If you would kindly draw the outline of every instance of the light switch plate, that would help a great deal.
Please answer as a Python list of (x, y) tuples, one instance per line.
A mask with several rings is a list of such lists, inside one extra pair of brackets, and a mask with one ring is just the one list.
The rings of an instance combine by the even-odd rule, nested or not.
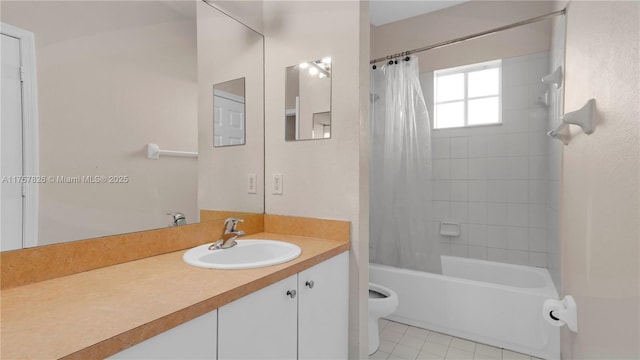
[(256, 194), (257, 192), (257, 175), (252, 173), (248, 174), (247, 192), (250, 194)]

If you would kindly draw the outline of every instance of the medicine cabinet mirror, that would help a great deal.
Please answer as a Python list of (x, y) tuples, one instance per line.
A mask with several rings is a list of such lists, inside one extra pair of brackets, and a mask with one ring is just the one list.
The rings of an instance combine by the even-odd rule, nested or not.
[(214, 141), (214, 147), (241, 145), (245, 145), (245, 77), (215, 84), (213, 89), (214, 123), (213, 135)]
[(331, 138), (331, 82), (332, 62), (330, 56), (323, 59), (300, 63), (286, 68), (285, 112), (285, 140), (289, 141)]

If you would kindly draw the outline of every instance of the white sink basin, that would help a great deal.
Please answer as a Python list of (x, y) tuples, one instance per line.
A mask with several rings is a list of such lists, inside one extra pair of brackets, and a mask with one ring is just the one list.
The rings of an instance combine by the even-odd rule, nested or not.
[(269, 266), (283, 263), (297, 258), (301, 253), (301, 249), (297, 245), (281, 241), (257, 239), (248, 239), (244, 240), (237, 240), (237, 245), (227, 249), (208, 250), (208, 247), (212, 244), (207, 244), (196, 247), (189, 250), (183, 255), (183, 260), (188, 264), (198, 267), (220, 269), (245, 269)]

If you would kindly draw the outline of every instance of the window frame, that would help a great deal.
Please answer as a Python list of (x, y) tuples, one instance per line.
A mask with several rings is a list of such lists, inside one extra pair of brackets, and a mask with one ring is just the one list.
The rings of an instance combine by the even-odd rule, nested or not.
[[(503, 124), (502, 119), (502, 59), (498, 59), (489, 61), (438, 70), (435, 70), (433, 74), (433, 109), (434, 113), (433, 130), (461, 129), (464, 128), (490, 126), (499, 126)], [(483, 96), (469, 97), (469, 84), (468, 77), (469, 73), (483, 70), (494, 69), (498, 69), (498, 91), (497, 95), (487, 95)], [(498, 121), (493, 123), (479, 124), (469, 124), (469, 108), (468, 104), (470, 100), (493, 98), (497, 96), (498, 100)], [(438, 79), (442, 77), (457, 74), (463, 74), (464, 78), (464, 97), (460, 99), (437, 102), (437, 93)], [(463, 116), (464, 124), (460, 126), (456, 126), (438, 127), (438, 117), (437, 113), (438, 105), (446, 104), (462, 102), (464, 107), (464, 112)]]

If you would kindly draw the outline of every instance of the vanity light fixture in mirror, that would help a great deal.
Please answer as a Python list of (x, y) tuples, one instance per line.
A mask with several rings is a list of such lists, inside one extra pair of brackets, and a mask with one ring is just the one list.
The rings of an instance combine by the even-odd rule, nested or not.
[(213, 131), (214, 147), (241, 145), (245, 144), (245, 77), (215, 84), (213, 89), (214, 123)]
[(322, 139), (331, 138), (331, 82), (332, 62), (330, 56), (319, 60), (305, 62), (295, 65), (286, 68), (285, 111), (285, 140), (290, 141), (301, 140)]

